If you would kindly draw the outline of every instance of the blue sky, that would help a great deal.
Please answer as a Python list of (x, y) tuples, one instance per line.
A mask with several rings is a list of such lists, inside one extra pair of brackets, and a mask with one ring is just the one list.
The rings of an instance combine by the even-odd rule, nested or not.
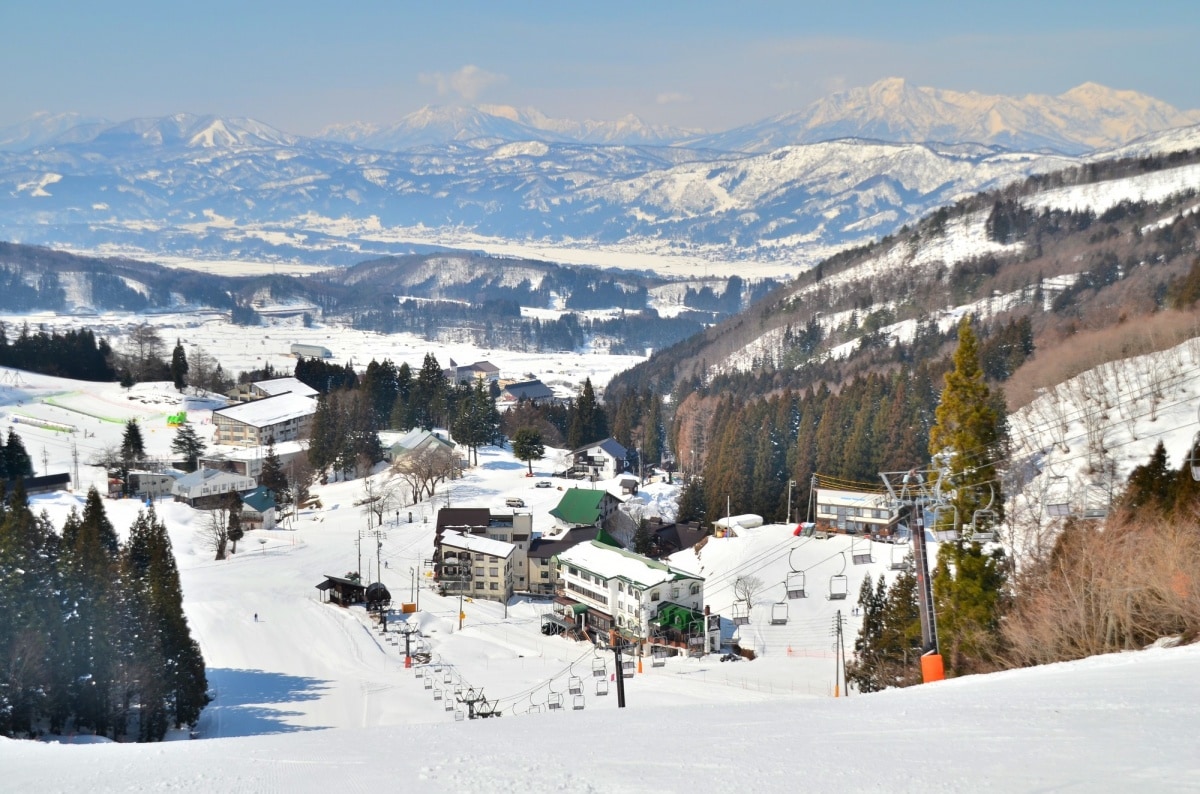
[(536, 108), (555, 117), (614, 119), (631, 112), (650, 122), (718, 131), (804, 106), (827, 93), (897, 75), (919, 85), (1003, 94), (1060, 93), (1087, 80), (1146, 93), (1185, 109), (1200, 108), (1200, 4), (1192, 0), (1130, 3), (1005, 0), (789, 2), (494, 2), (422, 3), (345, 0), (339, 3), (265, 0), (190, 2), (79, 2), (6, 0), (0, 8), (0, 127), (16, 123), (38, 111), (73, 112), (116, 119), (186, 112), (253, 117), (288, 131), (310, 135), (328, 124), (347, 121), (392, 122), (428, 103), (494, 103)]

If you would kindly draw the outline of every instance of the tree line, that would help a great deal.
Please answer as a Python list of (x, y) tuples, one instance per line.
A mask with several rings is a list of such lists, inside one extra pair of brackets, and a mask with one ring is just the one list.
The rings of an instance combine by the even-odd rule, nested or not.
[(114, 739), (161, 741), (171, 728), (194, 725), (208, 699), (204, 660), (184, 617), (178, 571), (165, 526), (152, 507), (138, 514), (123, 545), (105, 512), (99, 493), (91, 488), (81, 513), (73, 509), (58, 532), (44, 514), (35, 517), (19, 484), (0, 505), (0, 734), (12, 738), (83, 730)]

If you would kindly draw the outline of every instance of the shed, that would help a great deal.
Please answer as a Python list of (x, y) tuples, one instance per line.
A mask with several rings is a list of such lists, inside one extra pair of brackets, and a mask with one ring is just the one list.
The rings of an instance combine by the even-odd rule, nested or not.
[(346, 607), (364, 602), (366, 597), (366, 586), (362, 584), (360, 580), (326, 575), (325, 580), (315, 587), (324, 595), (324, 601)]

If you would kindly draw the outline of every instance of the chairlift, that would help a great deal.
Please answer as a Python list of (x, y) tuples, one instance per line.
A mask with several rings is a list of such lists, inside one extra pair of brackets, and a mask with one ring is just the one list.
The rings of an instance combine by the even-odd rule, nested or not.
[(667, 653), (666, 649), (660, 646), (654, 646), (652, 653), (652, 667), (662, 667), (666, 665)]
[(576, 694), (573, 699), (573, 710), (583, 710), (585, 707), (585, 700), (583, 694)]
[(455, 700), (446, 697), (443, 701), (445, 711), (451, 711), (455, 710)]
[(563, 697), (561, 693), (554, 692), (550, 692), (547, 705), (548, 709), (552, 711), (562, 709)]
[(575, 695), (581, 695), (583, 686), (581, 677), (571, 675), (568, 681), (568, 693)]
[(735, 626), (747, 625), (750, 623), (749, 610), (747, 605), (740, 603), (734, 603), (732, 606), (732, 621)]
[(1045, 515), (1052, 518), (1065, 518), (1072, 516), (1072, 491), (1070, 479), (1065, 475), (1057, 475), (1049, 474), (1043, 489), (1042, 498), (1042, 505)]
[[(897, 571), (906, 571), (911, 569), (912, 563), (907, 545), (898, 545), (894, 544), (890, 550), (889, 563), (890, 570)], [(901, 554), (897, 555), (898, 550)]]
[(454, 721), (464, 721), (466, 717), (466, 714), (464, 710), (460, 708), (454, 709)]
[(1188, 461), (1192, 477), (1194, 481), (1200, 481), (1200, 432), (1197, 432), (1193, 439), (1193, 443), (1189, 451)]
[(592, 660), (592, 673), (593, 677), (607, 677), (607, 672), (605, 660), (598, 656)]
[(1082, 517), (1086, 519), (1102, 519), (1107, 517), (1110, 499), (1107, 491), (1100, 486), (1089, 484), (1084, 487), (1082, 497)]
[(972, 531), (969, 539), (976, 543), (985, 543), (994, 542), (997, 536), (996, 529), (997, 517), (994, 511), (990, 510), (978, 510), (974, 512), (972, 522)]
[(786, 601), (783, 601), (772, 604), (771, 615), (770, 621), (771, 625), (786, 625), (788, 621), (788, 605)]
[(844, 573), (846, 566), (845, 552), (840, 552), (842, 567), (838, 573), (831, 576), (829, 582), (829, 589), (827, 600), (846, 600), (848, 593), (848, 578)]
[(425, 677), (425, 670), (423, 666), (419, 666), (414, 667), (414, 673), (415, 677), (419, 679)]
[(872, 543), (869, 537), (864, 536), (862, 537), (852, 537), (850, 550), (851, 560), (854, 565), (871, 564), (873, 561), (871, 550)]
[(623, 659), (621, 664), (623, 677), (626, 678), (633, 678), (635, 674), (635, 662), (630, 658)]
[(793, 547), (789, 553), (789, 564), (790, 572), (786, 575), (785, 584), (786, 595), (788, 599), (797, 599), (806, 597), (806, 577), (804, 571), (796, 568), (792, 560), (792, 556), (798, 547)]
[(598, 696), (607, 696), (609, 692), (609, 682), (607, 678), (600, 678), (595, 680), (595, 694)]
[(958, 533), (959, 517), (957, 507), (951, 504), (935, 504), (930, 511), (931, 517), (928, 527), (937, 541), (954, 541), (958, 539)]
[(440, 688), (433, 688), (433, 698), (435, 701), (442, 700), (443, 696), (443, 690)]
[(433, 689), (433, 685), (434, 683), (432, 677), (426, 676), (424, 679), (424, 688), (428, 690)]
[(537, 704), (531, 703), (527, 711), (528, 714), (540, 714), (544, 708), (541, 704)]
[(453, 674), (450, 670), (446, 670), (443, 675), (443, 683), (449, 684), (453, 682)]

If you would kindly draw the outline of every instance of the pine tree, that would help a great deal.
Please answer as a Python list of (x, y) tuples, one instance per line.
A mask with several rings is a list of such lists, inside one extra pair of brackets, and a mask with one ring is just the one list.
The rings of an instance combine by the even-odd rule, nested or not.
[(702, 482), (699, 477), (692, 476), (681, 490), (678, 502), (676, 520), (681, 523), (696, 522), (703, 522), (706, 517)]
[[(958, 346), (954, 355), (954, 369), (945, 376), (945, 385), (935, 414), (936, 422), (930, 433), (930, 453), (940, 457), (955, 497), (951, 501), (962, 521), (972, 521), (974, 511), (991, 501), (1000, 513), (1003, 501), (997, 468), (1006, 452), (1006, 423), (983, 377), (977, 345), (968, 318), (964, 317), (958, 327)], [(943, 543), (933, 579), (941, 643), (950, 651), (948, 668), (957, 675), (986, 661), (995, 653), (998, 635), (1000, 596), (1005, 584), (1003, 549), (985, 555), (979, 544)]]
[(198, 466), (198, 458), (204, 454), (207, 445), (198, 435), (193, 425), (185, 422), (179, 426), (171, 443), (171, 450), (185, 458), (187, 472), (195, 471)]
[(445, 375), (436, 358), (432, 353), (427, 353), (412, 389), (411, 407), (416, 425), (430, 430), (438, 426), (445, 426), (449, 386)]
[(529, 475), (532, 476), (532, 461), (541, 460), (545, 453), (545, 448), (540, 431), (530, 427), (523, 427), (518, 429), (512, 440), (512, 450), (515, 457), (519, 460), (527, 462)]
[(170, 371), (174, 386), (177, 390), (182, 392), (187, 382), (188, 364), (185, 351), (179, 339), (174, 348), (170, 365)]
[(3, 460), (4, 476), (8, 479), (17, 479), (23, 477), (32, 477), (34, 473), (32, 460), (25, 448), (21, 438), (10, 427), (6, 443), (3, 450)]
[(208, 700), (204, 661), (197, 644), (191, 636), (182, 605), (182, 591), (175, 559), (166, 529), (151, 507), (147, 513), (140, 513), (131, 529), (125, 552), (125, 564), (139, 595), (143, 634), (154, 637), (160, 653), (158, 660), (144, 668), (159, 684), (150, 688), (149, 693), (159, 694), (162, 700), (146, 697), (145, 702), (164, 718), (152, 720), (142, 727), (142, 740), (160, 739), (167, 722), (176, 725), (194, 725)]
[(126, 422), (122, 440), (121, 451), (122, 460), (128, 466), (145, 459), (145, 450), (143, 437), (139, 425), (135, 419), (131, 419)]
[(862, 624), (854, 646), (855, 651), (854, 660), (847, 664), (846, 677), (848, 682), (853, 682), (860, 692), (868, 693), (883, 690), (887, 685), (883, 663), (886, 657), (886, 650), (884, 646), (884, 613), (887, 597), (887, 588), (884, 576), (880, 575), (877, 586), (873, 584), (871, 576), (864, 577), (860, 590), (858, 605), (862, 614)]
[(272, 438), (268, 442), (267, 448), (259, 478), (260, 485), (272, 491), (279, 503), (285, 504), (290, 502), (289, 482), (278, 455)]
[(230, 494), (228, 498), (228, 521), (226, 537), (232, 542), (231, 554), (235, 555), (237, 543), (244, 537), (244, 530), (241, 523), (242, 505), (240, 497), (236, 494)]

